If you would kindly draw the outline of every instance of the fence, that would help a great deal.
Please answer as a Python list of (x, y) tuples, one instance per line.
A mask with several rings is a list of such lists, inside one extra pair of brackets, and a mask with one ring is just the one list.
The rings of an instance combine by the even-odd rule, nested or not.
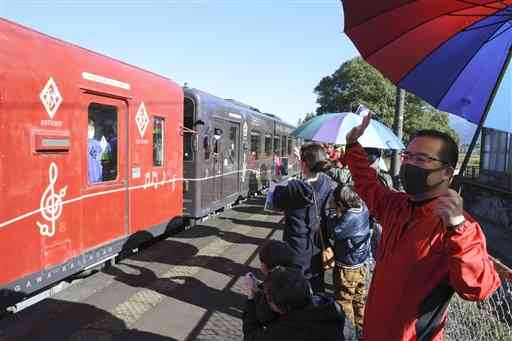
[(465, 301), (455, 295), (450, 304), (448, 322), (445, 331), (445, 341), (512, 341), (512, 291), (511, 287), (512, 283), (512, 271), (495, 259), (495, 266), (499, 273), (502, 280), (502, 285), (495, 293), (492, 297), (485, 301), (476, 303)]

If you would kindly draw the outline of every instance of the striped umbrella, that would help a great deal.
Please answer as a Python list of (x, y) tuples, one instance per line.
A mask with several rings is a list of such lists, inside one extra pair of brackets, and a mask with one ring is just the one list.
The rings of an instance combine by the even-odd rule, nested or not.
[[(477, 129), (460, 170), (464, 172), (503, 79), (512, 56), (512, 0), (381, 0), (377, 1), (363, 0), (342, 0), (345, 20), (345, 31), (354, 43), (365, 60), (374, 66), (399, 87), (403, 88), (419, 96), (440, 110), (450, 112), (478, 124)], [(497, 115), (510, 115), (510, 111), (506, 110)]]
[[(363, 117), (349, 112), (343, 113), (330, 113), (317, 116), (302, 125), (292, 132), (292, 135), (308, 140), (326, 143), (340, 144), (342, 145), (346, 144), (345, 137), (351, 129), (361, 124)], [(376, 120), (372, 119), (364, 134), (358, 140), (363, 147), (385, 149), (405, 149), (404, 145), (392, 131), (388, 127)]]
[(438, 109), (458, 115), (478, 124), (484, 120), (508, 63), (510, 59), (512, 44), (512, 0), (376, 0), (342, 0), (345, 20), (345, 31), (366, 61), (374, 66), (399, 87), (418, 95)]

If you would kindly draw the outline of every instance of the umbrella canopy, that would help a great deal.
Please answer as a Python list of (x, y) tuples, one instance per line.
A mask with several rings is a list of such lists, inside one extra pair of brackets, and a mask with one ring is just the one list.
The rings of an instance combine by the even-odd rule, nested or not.
[(463, 117), (474, 123), (479, 123), (489, 107), (500, 77), (509, 61), (512, 42), (512, 0), (491, 1), (487, 0), (383, 0), (376, 1), (362, 0), (343, 0), (345, 20), (345, 31), (359, 50), (364, 59), (374, 66), (397, 85), (421, 97), (437, 108)]
[[(352, 113), (330, 113), (317, 116), (302, 125), (292, 132), (292, 135), (308, 140), (326, 143), (341, 144), (346, 144), (345, 137), (351, 129), (361, 124), (363, 117)], [(369, 126), (359, 140), (363, 147), (385, 149), (404, 149), (404, 145), (392, 131), (386, 126), (376, 120), (372, 119)]]

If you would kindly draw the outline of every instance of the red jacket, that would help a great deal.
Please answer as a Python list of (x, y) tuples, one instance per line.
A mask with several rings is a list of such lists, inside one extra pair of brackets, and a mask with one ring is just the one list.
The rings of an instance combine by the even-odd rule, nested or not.
[(377, 253), (377, 261), (365, 308), (364, 341), (399, 341), (426, 340), (441, 341), (446, 320), (448, 303), (454, 292), (466, 300), (476, 301), (488, 298), (500, 285), (500, 279), (487, 252), (485, 237), (479, 225), (472, 217), (465, 213), (466, 222), (463, 227), (448, 233), (440, 218), (433, 214), (433, 209), (438, 204), (436, 199), (421, 203), (412, 203), (406, 193), (395, 192), (381, 185), (377, 179), (376, 172), (368, 166), (367, 155), (358, 143), (349, 148), (346, 157), (353, 179), (356, 191), (366, 203), (371, 213), (382, 224), (382, 237)]

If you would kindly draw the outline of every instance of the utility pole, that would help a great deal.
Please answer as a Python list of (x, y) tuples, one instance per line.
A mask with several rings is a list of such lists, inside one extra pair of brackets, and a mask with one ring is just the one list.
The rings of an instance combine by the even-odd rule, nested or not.
[[(397, 87), (396, 96), (396, 101), (394, 123), (393, 128), (394, 132), (399, 139), (403, 141), (403, 125), (404, 117), (405, 95), (405, 90)], [(393, 179), (394, 186), (396, 187), (398, 183), (397, 179), (398, 179), (400, 167), (400, 153), (398, 150), (394, 150), (391, 165), (391, 175)]]

